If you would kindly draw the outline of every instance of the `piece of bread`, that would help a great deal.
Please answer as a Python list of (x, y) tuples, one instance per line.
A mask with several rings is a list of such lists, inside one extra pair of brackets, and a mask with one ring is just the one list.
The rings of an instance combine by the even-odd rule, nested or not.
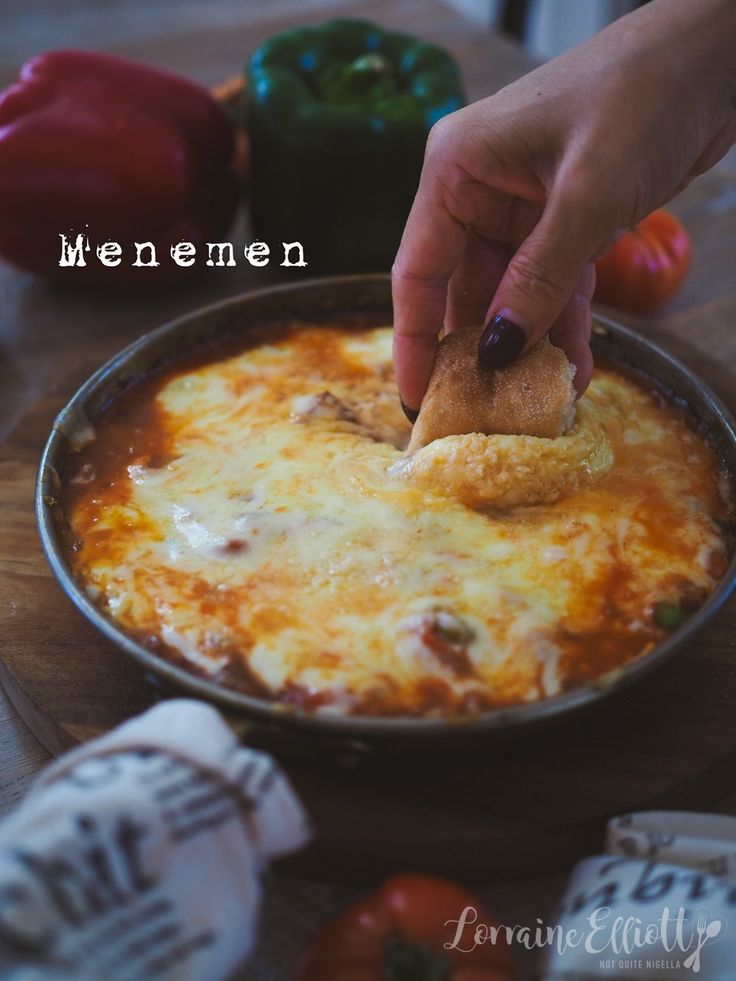
[(446, 335), (440, 342), (433, 371), (408, 448), (410, 454), (433, 441), (446, 436), (473, 433), (489, 435), (521, 435), (551, 438), (559, 437), (571, 427), (575, 414), (575, 391), (572, 383), (575, 371), (563, 352), (544, 338), (504, 370), (487, 371), (479, 366), (477, 352), (483, 326), (465, 328)]
[(575, 424), (569, 432), (553, 439), (522, 435), (483, 435), (476, 433), (451, 436), (437, 440), (397, 462), (389, 471), (391, 475), (447, 497), (454, 498), (474, 509), (502, 508), (550, 503), (591, 486), (608, 473), (614, 464), (613, 449), (598, 405), (583, 397), (576, 414)]

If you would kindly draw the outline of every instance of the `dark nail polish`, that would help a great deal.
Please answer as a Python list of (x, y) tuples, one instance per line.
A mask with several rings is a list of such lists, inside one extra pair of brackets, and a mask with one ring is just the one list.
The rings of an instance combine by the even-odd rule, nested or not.
[(517, 358), (524, 348), (527, 338), (523, 330), (518, 326), (500, 315), (496, 315), (489, 323), (480, 338), (478, 350), (478, 358), (481, 368), (488, 370), (494, 370), (504, 368)]
[(419, 410), (414, 410), (410, 408), (404, 403), (403, 399), (400, 399), (402, 409), (407, 418), (413, 425), (416, 421), (419, 414)]

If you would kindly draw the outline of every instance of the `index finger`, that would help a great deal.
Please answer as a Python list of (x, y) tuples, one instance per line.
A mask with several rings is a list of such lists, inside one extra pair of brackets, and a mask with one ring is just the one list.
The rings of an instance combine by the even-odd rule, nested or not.
[(418, 409), (426, 390), (434, 363), (439, 333), (443, 323), (447, 301), (449, 279), (463, 255), (467, 234), (464, 226), (451, 216), (439, 202), (430, 200), (420, 183), (402, 238), (392, 270), (392, 286), (394, 317), (394, 333), (393, 350), (397, 383), (402, 401), (411, 409)]

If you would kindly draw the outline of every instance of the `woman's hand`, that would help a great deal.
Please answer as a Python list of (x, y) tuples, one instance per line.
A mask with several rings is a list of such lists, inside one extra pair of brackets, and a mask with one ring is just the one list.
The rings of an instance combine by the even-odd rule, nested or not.
[(402, 400), (411, 411), (419, 408), (432, 369), (439, 331), (444, 323), (448, 330), (483, 321), (488, 324), (478, 349), (483, 366), (502, 368), (547, 332), (577, 367), (576, 388), (582, 394), (592, 373), (590, 302), (595, 282), (593, 261), (625, 229), (677, 194), (692, 178), (713, 166), (736, 140), (736, 22), (732, 0), (654, 0), (579, 47), (540, 68), (492, 96), (440, 120), (429, 136), (421, 180), (393, 268), (396, 376)]

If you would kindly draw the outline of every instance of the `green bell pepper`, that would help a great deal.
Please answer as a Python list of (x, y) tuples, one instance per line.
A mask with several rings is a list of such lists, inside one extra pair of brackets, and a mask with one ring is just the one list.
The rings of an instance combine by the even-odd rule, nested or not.
[(389, 270), (418, 184), (427, 136), (435, 121), (465, 104), (460, 70), (451, 56), (440, 48), (361, 20), (333, 20), (317, 26), (295, 29), (267, 40), (251, 57), (247, 73), (250, 91), (249, 122), (252, 145), (251, 213), (255, 233), (269, 243), (302, 241), (310, 272), (356, 272)]

